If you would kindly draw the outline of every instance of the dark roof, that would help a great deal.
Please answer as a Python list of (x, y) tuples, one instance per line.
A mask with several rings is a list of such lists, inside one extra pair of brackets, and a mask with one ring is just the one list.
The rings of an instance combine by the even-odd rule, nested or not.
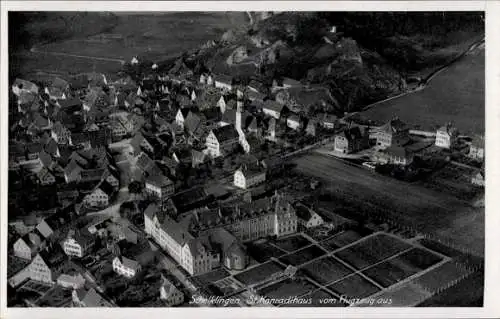
[(342, 131), (339, 135), (343, 136), (344, 137), (349, 141), (360, 139), (362, 138), (362, 134), (360, 129), (358, 128), (360, 127), (352, 127)]
[(285, 106), (275, 101), (271, 100), (266, 100), (264, 103), (263, 108), (268, 109), (275, 111), (279, 113), (283, 110), (284, 107)]
[(402, 121), (400, 119), (396, 117), (388, 122), (380, 128), (380, 130), (386, 133), (390, 133), (390, 134), (399, 132), (404, 131), (408, 129), (408, 126)]
[(223, 83), (232, 84), (232, 82), (233, 78), (230, 76), (222, 74), (217, 74), (219, 75), (215, 75), (215, 81), (221, 82)]
[(162, 187), (168, 185), (173, 185), (173, 183), (170, 179), (165, 176), (160, 174), (160, 175), (154, 174), (156, 175), (151, 175), (147, 177), (146, 182), (147, 183), (149, 183), (158, 187)]
[(191, 111), (190, 111), (185, 119), (184, 125), (188, 131), (192, 133), (198, 130), (198, 129), (202, 124), (203, 126), (203, 118), (197, 114)]
[(220, 144), (226, 141), (238, 139), (239, 135), (235, 128), (231, 125), (224, 125), (226, 126), (219, 127), (212, 130), (213, 133), (216, 137)]
[(51, 138), (47, 143), (45, 146), (45, 151), (50, 154), (52, 155), (56, 154), (58, 150), (58, 146), (56, 141), (55, 140)]
[(26, 146), (26, 151), (27, 149), (28, 154), (35, 153), (39, 153), (43, 150), (43, 146), (39, 143), (31, 143)]
[(59, 100), (58, 102), (60, 106), (64, 109), (65, 108), (69, 108), (73, 109), (75, 107), (81, 107), (82, 103), (79, 98), (69, 98), (71, 99)]
[(402, 157), (407, 157), (411, 155), (412, 154), (407, 148), (399, 146), (393, 145), (392, 145), (387, 148), (381, 151), (383, 152), (393, 156)]

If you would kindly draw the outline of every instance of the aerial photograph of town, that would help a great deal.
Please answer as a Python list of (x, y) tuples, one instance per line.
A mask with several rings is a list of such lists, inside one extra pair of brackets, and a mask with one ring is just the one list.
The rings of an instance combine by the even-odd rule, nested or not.
[(484, 11), (354, 12), (279, 11), (133, 12), (84, 11), (8, 11), (8, 23), (8, 88), (8, 165), (8, 221), (6, 297), (8, 307), (480, 307), (484, 306), (485, 204), (485, 16)]

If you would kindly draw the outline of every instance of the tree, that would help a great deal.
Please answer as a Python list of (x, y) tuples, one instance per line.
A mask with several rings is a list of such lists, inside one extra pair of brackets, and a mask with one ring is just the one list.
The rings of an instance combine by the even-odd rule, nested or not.
[(140, 182), (136, 181), (132, 181), (128, 186), (128, 189), (130, 193), (134, 194), (138, 194), (142, 193), (143, 187), (143, 186)]

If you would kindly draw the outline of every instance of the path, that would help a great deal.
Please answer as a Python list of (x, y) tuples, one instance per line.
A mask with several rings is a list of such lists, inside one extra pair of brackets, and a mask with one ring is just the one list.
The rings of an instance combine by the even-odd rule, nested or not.
[(126, 61), (122, 59), (110, 58), (104, 57), (100, 57), (84, 55), (79, 55), (60, 52), (44, 51), (39, 51), (36, 47), (32, 47), (30, 50), (31, 53), (37, 53), (50, 55), (59, 56), (78, 58), (94, 60), (112, 62), (119, 63), (123, 65), (127, 62)]

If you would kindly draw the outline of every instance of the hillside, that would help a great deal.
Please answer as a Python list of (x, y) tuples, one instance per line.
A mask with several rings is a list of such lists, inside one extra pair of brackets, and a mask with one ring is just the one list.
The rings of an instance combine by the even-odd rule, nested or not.
[[(189, 58), (188, 65), (202, 66), (217, 73), (230, 74), (245, 80), (253, 78), (269, 84), (275, 79), (286, 77), (300, 81), (304, 84), (326, 88), (338, 103), (334, 111), (339, 114), (360, 110), (364, 106), (374, 102), (406, 91), (408, 81), (425, 77), (433, 70), (448, 63), (459, 55), (472, 43), (484, 36), (484, 25), (481, 14), (451, 13), (350, 13), (284, 12), (276, 14), (252, 13), (253, 23), (246, 32), (242, 28), (229, 30), (212, 46), (201, 50)], [(332, 26), (336, 32), (330, 32)]]

